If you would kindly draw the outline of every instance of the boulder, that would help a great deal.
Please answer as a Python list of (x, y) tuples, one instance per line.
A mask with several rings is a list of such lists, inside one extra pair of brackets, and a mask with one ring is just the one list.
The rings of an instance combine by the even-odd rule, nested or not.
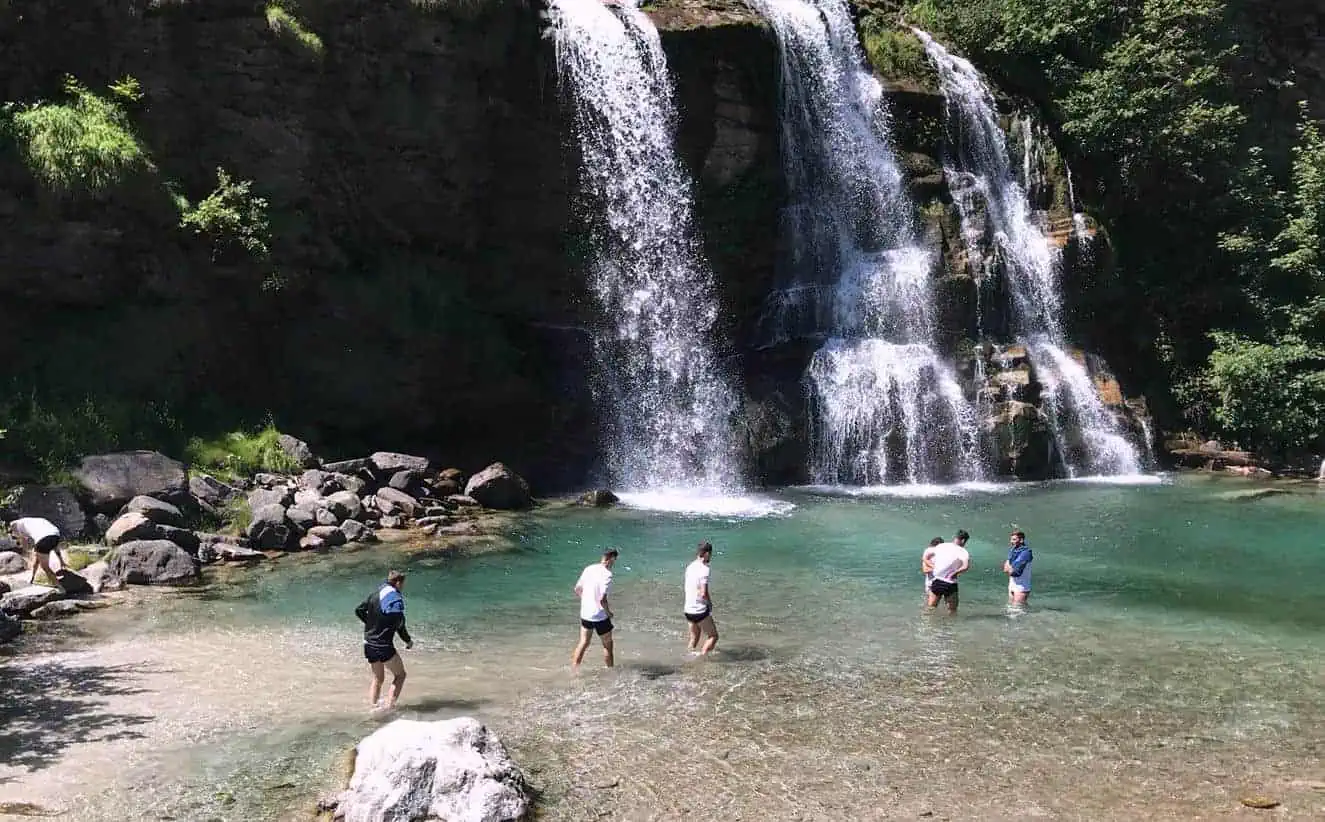
[(17, 542), (11, 537), (0, 532), (0, 553), (11, 552), (19, 552), (19, 548)]
[(317, 525), (322, 526), (334, 526), (339, 524), (340, 520), (334, 513), (327, 508), (323, 507), (317, 509), (315, 513), (315, 520)]
[(383, 487), (376, 492), (378, 510), (385, 514), (391, 514), (399, 512), (405, 516), (412, 517), (418, 513), (421, 507), (416, 499), (408, 494), (391, 487)]
[(188, 489), (190, 494), (201, 503), (214, 508), (222, 506), (239, 493), (237, 489), (206, 474), (190, 476)]
[(60, 618), (74, 615), (82, 611), (95, 609), (99, 604), (89, 601), (61, 600), (49, 603), (34, 610), (31, 614), (32, 619), (45, 619)]
[(108, 545), (115, 546), (132, 541), (160, 539), (164, 538), (160, 526), (148, 519), (146, 515), (138, 512), (129, 512), (118, 517), (108, 528), (104, 539)]
[(309, 530), (308, 535), (314, 537), (321, 539), (325, 545), (334, 547), (345, 544), (347, 540), (346, 534), (337, 526), (318, 525)]
[(465, 478), (464, 472), (457, 468), (447, 468), (438, 472), (438, 479), (455, 483), (463, 486)]
[(301, 531), (305, 532), (317, 524), (317, 514), (319, 509), (301, 504), (298, 504), (286, 510), (285, 514), (292, 524)]
[(281, 434), (278, 439), (278, 445), (283, 452), (301, 468), (307, 469), (314, 468), (320, 464), (320, 460), (314, 455), (308, 444), (297, 438), (287, 434)]
[(409, 470), (426, 471), (429, 466), (429, 459), (422, 457), (390, 452), (376, 452), (369, 457), (374, 470), (382, 475), (390, 475), (400, 471)]
[(11, 587), (9, 583), (4, 580), (0, 580), (0, 595), (6, 594), (11, 591)]
[(357, 495), (349, 491), (340, 491), (330, 495), (326, 499), (328, 509), (340, 519), (358, 519), (363, 511), (363, 504)]
[(192, 556), (175, 543), (165, 540), (143, 540), (124, 543), (116, 548), (109, 562), (109, 572), (126, 584), (153, 585), (185, 584), (195, 581), (200, 575), (199, 567)]
[(98, 561), (84, 568), (80, 573), (94, 593), (117, 591), (123, 589), (123, 583), (110, 570), (108, 561)]
[(22, 627), (20, 621), (12, 618), (0, 612), (0, 643), (11, 641), (22, 633)]
[(316, 469), (310, 469), (303, 472), (296, 482), (299, 488), (318, 493), (320, 495), (322, 487), (331, 475), (322, 470)]
[(367, 487), (367, 481), (360, 477), (347, 474), (333, 474), (328, 480), (328, 487), (323, 493), (330, 493), (336, 490), (341, 490), (348, 491), (356, 495), (361, 495)]
[(6, 575), (23, 573), (28, 569), (28, 565), (23, 555), (14, 551), (0, 551), (0, 576)]
[(201, 543), (198, 535), (187, 529), (164, 525), (159, 525), (158, 529), (162, 538), (171, 541), (191, 554), (196, 555)]
[(215, 542), (210, 544), (222, 560), (228, 562), (254, 562), (266, 559), (266, 555), (261, 552), (232, 543), (222, 542)]
[(432, 485), (433, 492), (440, 497), (446, 497), (454, 495), (458, 495), (462, 492), (463, 488), (459, 482), (449, 479), (438, 479)]
[(481, 504), (475, 498), (465, 495), (452, 495), (447, 497), (444, 501), (460, 507), (477, 507)]
[(83, 575), (68, 569), (61, 568), (56, 571), (56, 583), (68, 596), (86, 596), (96, 593), (89, 582)]
[(178, 527), (183, 525), (183, 516), (179, 508), (169, 503), (151, 497), (139, 495), (128, 502), (121, 513), (139, 513), (154, 523)]
[(323, 470), (331, 473), (350, 474), (354, 474), (364, 469), (373, 467), (372, 461), (368, 458), (359, 458), (328, 463), (322, 465)]
[(248, 496), (249, 507), (254, 511), (272, 505), (289, 506), (293, 501), (293, 493), (287, 488), (283, 486), (270, 489), (260, 488), (251, 492)]
[(304, 536), (300, 539), (298, 544), (300, 549), (305, 550), (321, 550), (329, 547), (325, 540), (320, 537), (314, 536), (310, 534)]
[(516, 510), (531, 507), (532, 500), (527, 482), (502, 463), (497, 462), (484, 469), (470, 478), (465, 490), (465, 495), (475, 500), (484, 507), (501, 510)]
[(387, 483), (388, 487), (407, 493), (414, 493), (420, 488), (424, 474), (421, 470), (408, 469), (396, 472), (391, 476)]
[(136, 496), (150, 496), (173, 502), (182, 502), (188, 495), (189, 480), (184, 464), (153, 451), (131, 451), (84, 457), (73, 475), (80, 488), (81, 495), (94, 511), (112, 514)]
[(27, 615), (38, 608), (51, 602), (64, 598), (65, 594), (61, 589), (42, 585), (29, 585), (5, 594), (0, 599), (0, 612), (14, 616)]
[(294, 543), (295, 533), (294, 524), (286, 517), (286, 509), (278, 504), (269, 504), (253, 511), (252, 518), (245, 534), (253, 546), (262, 550), (283, 550)]
[(360, 540), (366, 531), (366, 526), (357, 520), (352, 519), (348, 519), (340, 524), (340, 529), (348, 542), (356, 542)]
[(612, 491), (605, 489), (599, 489), (586, 492), (579, 498), (578, 503), (583, 506), (600, 507), (608, 507), (619, 502), (619, 498)]
[(49, 520), (58, 528), (65, 539), (71, 540), (84, 537), (88, 526), (88, 518), (74, 492), (65, 486), (25, 486), (19, 489), (10, 508), (14, 517), (39, 517)]
[(295, 492), (293, 499), (293, 504), (314, 511), (318, 508), (325, 505), (325, 499), (322, 494), (316, 491), (305, 489), (300, 489)]
[(404, 523), (401, 517), (394, 515), (383, 515), (380, 520), (380, 524), (382, 528), (393, 529), (398, 529), (403, 527)]
[(992, 433), (998, 459), (998, 473), (1028, 480), (1044, 479), (1052, 475), (1054, 467), (1052, 460), (1054, 444), (1052, 434), (1042, 414), (1035, 406), (1020, 401), (1009, 401), (994, 405), (991, 416), (984, 421), (985, 430)]
[(532, 809), (532, 790), (523, 772), (511, 759), (498, 737), (472, 716), (439, 721), (395, 720), (358, 743), (350, 787), (337, 798), (334, 819), (346, 822), (392, 822), (396, 820), (431, 819), (471, 822), (517, 822), (526, 818)]

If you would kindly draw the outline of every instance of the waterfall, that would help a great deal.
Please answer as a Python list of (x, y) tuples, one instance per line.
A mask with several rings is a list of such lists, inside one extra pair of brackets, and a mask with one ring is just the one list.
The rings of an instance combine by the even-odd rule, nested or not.
[(1136, 448), (1125, 438), (1115, 414), (1104, 405), (1084, 363), (1069, 354), (1062, 324), (1062, 301), (1059, 285), (1060, 256), (1037, 224), (1026, 192), (1016, 179), (993, 97), (983, 78), (969, 61), (951, 54), (924, 31), (913, 29), (938, 73), (946, 102), (950, 138), (949, 177), (965, 179), (970, 198), (955, 197), (964, 222), (979, 220), (974, 203), (981, 202), (1012, 297), (1015, 331), (1026, 347), (1044, 390), (1043, 402), (1066, 474), (1134, 474), (1141, 470)]
[(658, 33), (647, 18), (632, 5), (607, 6), (598, 0), (553, 0), (549, 9), (561, 87), (569, 101), (582, 160), (580, 177), (590, 249), (586, 275), (604, 319), (594, 334), (594, 393), (604, 412), (604, 459), (611, 483), (627, 488), (685, 488), (730, 489), (740, 481), (731, 417), (736, 409), (736, 393), (720, 366), (710, 338), (719, 313), (713, 277), (702, 255), (693, 226), (691, 183), (675, 155), (673, 91)]
[(778, 39), (781, 63), (780, 112), (782, 155), (790, 202), (783, 215), (783, 230), (791, 248), (779, 271), (780, 286), (770, 300), (769, 320), (772, 342), (801, 336), (828, 337), (805, 373), (811, 408), (811, 472), (817, 482), (864, 484), (903, 481), (916, 483), (980, 478), (977, 419), (953, 373), (936, 352), (932, 288), (933, 256), (918, 240), (904, 178), (889, 142), (889, 126), (879, 83), (866, 69), (846, 0), (748, 0), (770, 24)]
[(1325, 482), (1325, 459), (1323, 459), (1318, 472), (1318, 480)]

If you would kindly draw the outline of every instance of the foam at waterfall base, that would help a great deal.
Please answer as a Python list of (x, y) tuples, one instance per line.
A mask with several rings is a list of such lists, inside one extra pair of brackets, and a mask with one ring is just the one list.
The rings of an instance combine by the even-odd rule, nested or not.
[(1064, 482), (1096, 484), (1123, 485), (1127, 486), (1160, 485), (1169, 482), (1170, 478), (1162, 474), (1132, 473), (1134, 474), (1110, 475), (1098, 475), (1079, 477), (1063, 480)]
[(623, 506), (635, 509), (698, 516), (742, 518), (757, 518), (788, 515), (796, 506), (792, 503), (757, 495), (743, 495), (711, 489), (682, 487), (618, 492), (619, 500)]
[(932, 498), (1006, 493), (1015, 489), (1019, 484), (1010, 482), (1004, 483), (973, 481), (950, 484), (907, 483), (903, 484), (857, 486), (820, 484), (814, 485), (796, 486), (795, 490), (826, 496), (840, 496), (856, 498), (869, 497)]

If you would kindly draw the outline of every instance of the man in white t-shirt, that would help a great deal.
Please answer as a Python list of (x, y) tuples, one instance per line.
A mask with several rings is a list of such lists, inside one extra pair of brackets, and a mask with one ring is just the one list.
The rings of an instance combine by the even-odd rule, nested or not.
[(58, 547), (61, 537), (58, 527), (45, 518), (35, 517), (26, 517), (13, 520), (9, 524), (10, 531), (23, 547), (32, 549), (34, 556), (31, 580), (35, 581), (36, 571), (40, 568), (54, 584), (58, 584), (56, 573), (50, 565), (50, 555), (53, 551), (59, 560), (62, 568), (66, 566), (66, 561)]
[(604, 660), (607, 667), (614, 667), (613, 625), (611, 620), (613, 615), (608, 598), (612, 577), (612, 568), (619, 554), (617, 548), (610, 548), (604, 552), (600, 562), (587, 566), (582, 572), (574, 588), (574, 593), (580, 600), (580, 639), (572, 654), (572, 668), (577, 671), (593, 635), (597, 633), (604, 648)]
[[(689, 650), (703, 656), (711, 652), (717, 644), (719, 636), (712, 613), (712, 603), (710, 585), (710, 566), (713, 549), (712, 544), (706, 541), (699, 544), (695, 559), (687, 566), (684, 576), (684, 616), (688, 623), (689, 635)], [(701, 649), (700, 644), (701, 635), (708, 637)]]
[(929, 541), (927, 549), (922, 554), (922, 560), (921, 567), (924, 578), (924, 591), (927, 598), (930, 591), (930, 584), (933, 579), (932, 566), (927, 564), (927, 558), (930, 551), (945, 541), (940, 537), (934, 537)]
[(970, 558), (965, 546), (970, 536), (963, 530), (959, 530), (954, 538), (953, 542), (944, 543), (927, 549), (922, 558), (922, 570), (932, 575), (926, 605), (931, 609), (936, 608), (940, 600), (945, 600), (949, 614), (955, 614), (958, 607), (958, 590), (957, 577), (969, 570)]

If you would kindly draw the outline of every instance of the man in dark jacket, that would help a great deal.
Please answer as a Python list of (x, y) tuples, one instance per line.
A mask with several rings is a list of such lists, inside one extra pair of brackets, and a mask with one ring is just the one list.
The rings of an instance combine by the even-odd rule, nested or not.
[(370, 665), (372, 677), (369, 694), (371, 705), (377, 708), (386, 670), (390, 670), (393, 676), (392, 690), (381, 708), (391, 710), (399, 698), (406, 676), (403, 661), (394, 646), (394, 636), (398, 633), (408, 649), (412, 648), (412, 640), (405, 626), (405, 605), (401, 592), (405, 579), (405, 574), (392, 569), (381, 586), (356, 609), (356, 614), (364, 623), (364, 654)]
[(1010, 544), (1008, 557), (1002, 568), (1009, 578), (1009, 601), (1014, 604), (1026, 604), (1031, 590), (1031, 565), (1033, 557), (1030, 547), (1026, 544), (1024, 532), (1016, 531), (1010, 535)]

